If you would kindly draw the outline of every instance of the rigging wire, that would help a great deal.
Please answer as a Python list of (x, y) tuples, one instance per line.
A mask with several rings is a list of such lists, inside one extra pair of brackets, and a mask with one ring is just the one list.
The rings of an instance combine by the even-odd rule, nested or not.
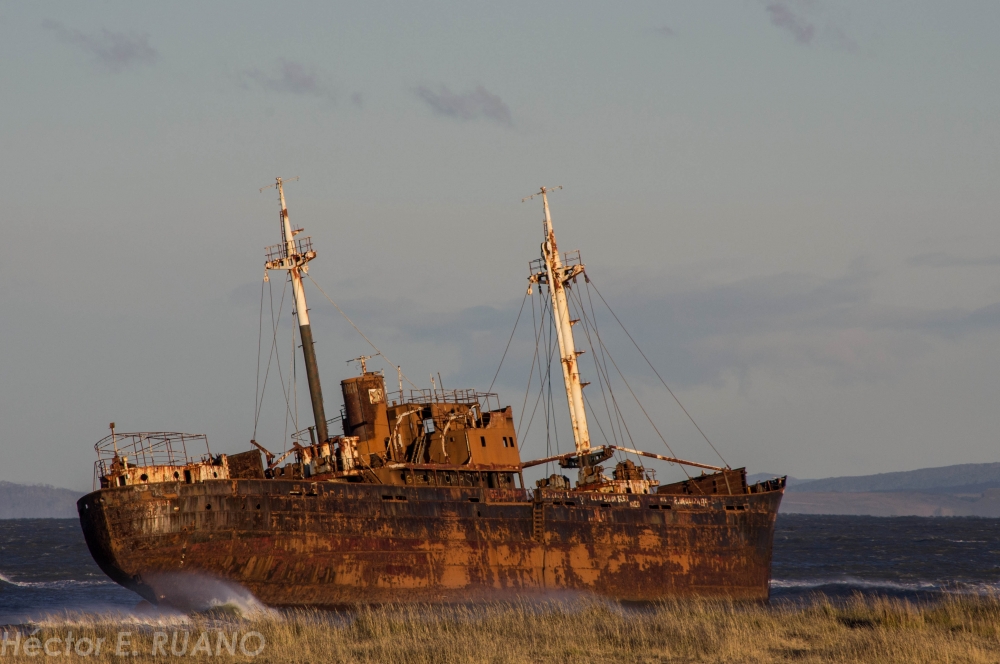
[[(571, 296), (567, 299), (580, 313), (580, 319), (584, 322), (583, 330), (594, 354), (595, 362), (603, 397), (605, 384), (607, 388), (607, 392), (610, 395), (616, 418), (611, 420), (611, 426), (613, 434), (616, 420), (620, 429), (618, 433), (622, 438), (623, 443), (627, 434), (631, 448), (636, 446), (614, 392), (611, 379), (607, 367), (606, 354), (600, 344), (600, 338), (596, 315), (588, 315), (587, 310), (578, 289), (569, 288)], [(594, 350), (593, 343), (590, 333), (590, 327), (593, 327), (594, 335), (599, 341), (600, 354)], [(623, 458), (617, 451), (614, 458), (619, 461)], [(600, 429), (600, 422), (595, 413), (595, 421)], [(603, 383), (600, 382), (603, 372)], [(627, 452), (624, 458), (628, 458)]]
[(692, 423), (708, 444), (728, 469), (730, 464), (728, 464), (697, 423), (663, 379), (635, 341), (623, 324), (605, 300), (597, 287), (588, 278), (588, 284), (593, 285), (594, 290), (608, 309), (632, 343), (674, 400)]
[[(527, 398), (530, 393), (530, 387), (536, 365), (533, 363), (525, 396), (525, 401), (522, 407), (522, 413), (518, 428), (517, 435), (519, 442), (519, 451), (523, 447), (524, 441), (527, 437), (543, 395), (545, 386), (540, 359), (537, 363), (539, 375), (539, 392), (522, 437), (520, 428), (524, 421), (524, 415)], [(535, 358), (538, 359), (538, 352), (543, 331), (542, 322), (548, 307), (548, 301), (543, 299), (538, 322), (535, 317), (534, 300), (532, 300), (533, 327), (535, 331)]]
[(514, 325), (514, 327), (509, 338), (503, 354), (501, 358), (499, 366), (487, 391), (487, 394), (491, 392), (510, 346), (520, 318), (526, 300), (528, 295), (528, 291), (526, 291), (524, 296), (517, 316)]
[[(545, 393), (545, 383), (541, 359), (537, 364), (539, 379), (539, 392), (526, 428), (524, 432), (524, 436), (526, 439), (535, 415)], [(544, 329), (545, 314), (548, 309), (549, 302), (543, 299), (538, 324), (536, 338), (536, 356), (538, 351), (539, 345)], [(533, 324), (534, 322), (534, 309), (533, 311)], [(529, 378), (529, 388), (530, 386), (530, 376)]]
[[(279, 308), (277, 320), (274, 318), (273, 309), (273, 298), (271, 307), (272, 313), (272, 320), (274, 327), (273, 335), (272, 352), (275, 359), (281, 385), (285, 402), (285, 431), (283, 435), (284, 445), (283, 451), (287, 451), (287, 424), (289, 415), (291, 415), (291, 407), (289, 395), (289, 391), (285, 389), (285, 385), (280, 360), (280, 352), (277, 346), (277, 333), (285, 294), (291, 281), (291, 276), (289, 272), (283, 288), (281, 304)], [(294, 323), (293, 325), (293, 350), (294, 348)]]
[[(532, 307), (533, 333), (535, 337), (535, 348), (532, 363), (529, 372), (529, 379), (526, 388), (525, 395), (520, 413), (517, 431), (517, 439), (519, 446), (519, 452), (523, 445), (523, 441), (520, 433), (526, 411), (526, 405), (528, 397), (530, 393), (532, 379), (534, 374), (535, 364), (538, 359), (539, 338), (540, 330), (537, 325), (535, 314), (535, 300), (532, 298)], [(525, 431), (525, 437), (530, 429), (531, 420), (529, 418), (528, 427)], [(535, 407), (537, 410), (537, 399)]]
[(538, 407), (541, 401), (541, 398), (544, 392), (544, 385), (540, 385), (539, 393), (532, 411), (531, 417), (528, 419), (527, 427), (524, 432), (524, 435), (526, 438), (529, 431)]
[[(618, 435), (614, 428), (615, 420), (612, 416), (607, 397), (607, 392), (612, 392), (610, 383), (602, 373), (597, 351), (591, 338), (589, 328), (590, 322), (584, 309), (578, 293), (576, 293), (577, 298), (581, 305), (578, 310), (580, 312), (579, 317), (584, 323), (583, 329), (595, 361), (595, 366), (598, 377), (598, 383), (602, 393), (602, 397), (609, 420), (609, 424), (615, 444), (618, 445)], [(597, 416), (597, 412), (590, 404), (589, 400), (584, 392), (585, 397), (596, 422), (606, 440), (607, 438)], [(571, 297), (567, 299), (576, 309), (576, 303)], [(619, 414), (616, 403), (616, 414)], [(607, 390), (605, 390), (605, 383), (607, 383)], [(594, 326), (596, 330), (596, 322)]]
[[(604, 380), (607, 385), (616, 417), (619, 430), (618, 433), (624, 442), (625, 435), (622, 432), (624, 421), (624, 417), (619, 406), (612, 387), (609, 372), (607, 366), (607, 359), (602, 346), (598, 345), (598, 349), (599, 353), (595, 351), (595, 364), (598, 368), (599, 375), (603, 370)], [(576, 295), (584, 314), (585, 321), (593, 326), (595, 336), (599, 338), (599, 331), (597, 317), (593, 307), (592, 299), (589, 292), (589, 281), (587, 290), (588, 298), (591, 308), (589, 316), (582, 300), (582, 297), (578, 291)], [(629, 431), (629, 440), (634, 448), (634, 444)], [(588, 278), (585, 272), (584, 276), (585, 282)], [(628, 431), (625, 425), (626, 432)]]
[[(608, 356), (620, 377), (648, 421), (661, 440), (670, 452), (673, 457), (677, 456), (665, 439), (641, 403), (629, 384), (615, 361), (605, 346)], [(598, 342), (604, 347), (603, 340), (598, 336)], [(690, 478), (684, 466), (680, 466), (685, 473)]]
[(250, 440), (255, 440), (257, 432), (259, 417), (258, 401), (260, 394), (260, 372), (262, 337), (263, 310), (264, 292), (264, 284), (270, 280), (264, 279), (261, 283), (258, 340), (258, 351), (256, 375), (255, 396), (254, 426), (253, 433)]
[[(594, 416), (594, 421), (601, 433), (603, 438), (604, 438), (605, 444), (612, 444), (608, 440), (603, 428), (598, 417)], [(594, 411), (593, 407), (589, 400), (589, 397), (584, 393), (584, 398), (588, 407), (593, 411)], [(617, 444), (617, 440), (615, 440), (615, 444)]]
[[(292, 344), (291, 347), (291, 356), (290, 358), (291, 366), (289, 378), (288, 388), (286, 395), (292, 392), (294, 382), (293, 381), (293, 376), (295, 369), (294, 344), (294, 324), (292, 332), (290, 336)], [(290, 409), (286, 409), (284, 420), (284, 425), (283, 440), (288, 437), (288, 425), (289, 417), (291, 414)]]
[(556, 448), (556, 455), (561, 453), (555, 416), (555, 408), (552, 391), (551, 368), (554, 355), (556, 338), (554, 317), (550, 313), (547, 348), (547, 358), (545, 378), (547, 387), (547, 394), (545, 416), (546, 414), (546, 452), (547, 456), (551, 455), (551, 437), (554, 437)]
[[(316, 287), (347, 321), (385, 361), (394, 367), (398, 367), (398, 365), (393, 364), (389, 359), (353, 322), (319, 285), (311, 276), (307, 274), (310, 280)], [(415, 389), (420, 389), (417, 385), (410, 380), (404, 373), (400, 372), (400, 375)]]
[(277, 358), (277, 366), (280, 380), (286, 404), (286, 412), (289, 406), (287, 394), (285, 391), (283, 377), (280, 367), (280, 358), (277, 352), (277, 338), (278, 324), (283, 308), (283, 304), (289, 281), (285, 281), (279, 306), (277, 319), (276, 320), (273, 305), (273, 291), (270, 280), (268, 280), (269, 288), (269, 297), (272, 333), (272, 342), (263, 383), (261, 387), (259, 401), (257, 405), (257, 412), (255, 418), (255, 432), (262, 409), (263, 402), (272, 359)]
[(297, 392), (297, 365), (295, 351), (296, 326), (294, 324), (292, 327), (290, 355), (291, 371), (290, 379), (294, 405), (294, 430), (299, 431)]
[[(596, 316), (588, 316), (579, 293), (575, 293), (572, 288), (568, 290), (576, 296), (580, 304), (581, 318), (584, 322), (584, 329), (588, 336), (588, 341), (593, 347), (587, 326), (591, 325), (594, 329), (594, 336), (598, 339), (601, 357), (603, 361), (603, 365), (596, 360), (598, 355), (595, 351), (595, 364), (598, 369), (599, 379), (603, 370), (603, 380), (607, 386), (607, 390), (610, 395), (616, 419), (612, 421), (612, 426), (616, 420), (619, 427), (619, 435), (623, 441), (627, 437), (631, 446), (635, 447), (634, 441), (614, 392), (611, 379), (607, 367), (606, 355), (610, 357), (610, 353), (606, 354), (597, 327)], [(573, 303), (572, 297), (568, 300)], [(620, 430), (624, 428), (624, 433)]]

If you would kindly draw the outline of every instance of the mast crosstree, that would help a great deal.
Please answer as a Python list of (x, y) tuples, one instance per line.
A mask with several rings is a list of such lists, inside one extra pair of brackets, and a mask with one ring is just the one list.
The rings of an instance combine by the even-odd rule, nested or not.
[(303, 229), (293, 230), (290, 224), (288, 212), (283, 191), (283, 183), (299, 179), (284, 180), (278, 176), (274, 185), (263, 187), (260, 191), (274, 186), (279, 193), (282, 240), (282, 244), (268, 247), (266, 251), (265, 278), (268, 270), (287, 270), (291, 277), (303, 354), (315, 423), (316, 431), (320, 442), (325, 442), (329, 440), (327, 423), (306, 298), (301, 275), (308, 273), (308, 263), (317, 256), (312, 247), (310, 237), (294, 239)]

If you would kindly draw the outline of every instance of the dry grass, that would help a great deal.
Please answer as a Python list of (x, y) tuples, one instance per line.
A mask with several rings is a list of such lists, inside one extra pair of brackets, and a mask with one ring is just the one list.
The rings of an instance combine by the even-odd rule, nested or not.
[[(376, 607), (345, 613), (298, 611), (244, 618), (221, 615), (202, 615), (169, 619), (147, 618), (124, 624), (107, 618), (65, 616), (44, 622), (35, 635), (41, 642), (73, 632), (73, 637), (106, 638), (100, 657), (65, 656), (61, 643), (52, 642), (50, 650), (60, 649), (59, 661), (141, 662), (171, 659), (169, 642), (165, 647), (166, 656), (151, 656), (155, 633), (178, 634), (178, 649), (185, 631), (191, 632), (188, 651), (193, 649), (201, 632), (208, 630), (211, 650), (216, 653), (216, 633), (260, 632), (268, 643), (258, 657), (223, 654), (212, 659), (265, 662), (666, 662), (1000, 662), (1000, 597), (950, 597), (934, 603), (913, 603), (899, 600), (859, 597), (835, 604), (820, 596), (802, 606), (768, 606), (692, 601), (633, 607), (595, 600), (501, 603), (455, 607)], [(114, 657), (114, 644), (118, 631), (130, 632), (136, 656)], [(9, 647), (3, 662), (51, 661), (43, 654), (33, 657), (12, 654)], [(248, 640), (248, 651), (257, 644)]]

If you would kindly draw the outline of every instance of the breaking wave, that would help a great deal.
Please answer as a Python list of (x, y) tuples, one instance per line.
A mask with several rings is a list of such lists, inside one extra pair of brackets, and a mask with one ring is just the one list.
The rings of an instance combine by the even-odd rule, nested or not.
[(917, 580), (906, 582), (887, 579), (862, 579), (850, 577), (837, 577), (839, 578), (796, 580), (772, 579), (770, 586), (772, 590), (818, 590), (835, 588), (839, 590), (855, 590), (871, 592), (883, 591), (898, 592), (922, 592), (968, 594), (994, 594), (1000, 591), (1000, 583), (973, 583), (950, 581), (946, 582)]
[(22, 588), (34, 588), (63, 589), (99, 586), (116, 585), (111, 580), (103, 580), (83, 581), (70, 579), (47, 581), (16, 581), (10, 578), (6, 575), (0, 572), (0, 583)]
[(152, 575), (143, 578), (143, 582), (155, 592), (160, 605), (184, 612), (221, 612), (241, 617), (246, 617), (266, 615), (270, 616), (277, 615), (275, 611), (265, 606), (248, 590), (237, 583), (224, 580), (206, 574), (194, 572), (175, 572)]

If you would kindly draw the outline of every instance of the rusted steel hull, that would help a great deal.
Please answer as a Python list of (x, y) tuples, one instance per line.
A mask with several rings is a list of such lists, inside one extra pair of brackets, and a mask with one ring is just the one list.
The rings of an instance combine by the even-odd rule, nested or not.
[(418, 487), (279, 480), (221, 480), (192, 484), (176, 483), (103, 489), (83, 497), (78, 504), (84, 534), (95, 560), (112, 579), (154, 602), (171, 601), (162, 579), (192, 571), (238, 582), (266, 604), (280, 606), (330, 606), (388, 602), (465, 601), (481, 597), (526, 596), (557, 590), (583, 591), (623, 600), (654, 600), (671, 597), (698, 596), (767, 600), (774, 524), (783, 489), (738, 495), (620, 495), (550, 491), (535, 492), (534, 499), (524, 490)]

